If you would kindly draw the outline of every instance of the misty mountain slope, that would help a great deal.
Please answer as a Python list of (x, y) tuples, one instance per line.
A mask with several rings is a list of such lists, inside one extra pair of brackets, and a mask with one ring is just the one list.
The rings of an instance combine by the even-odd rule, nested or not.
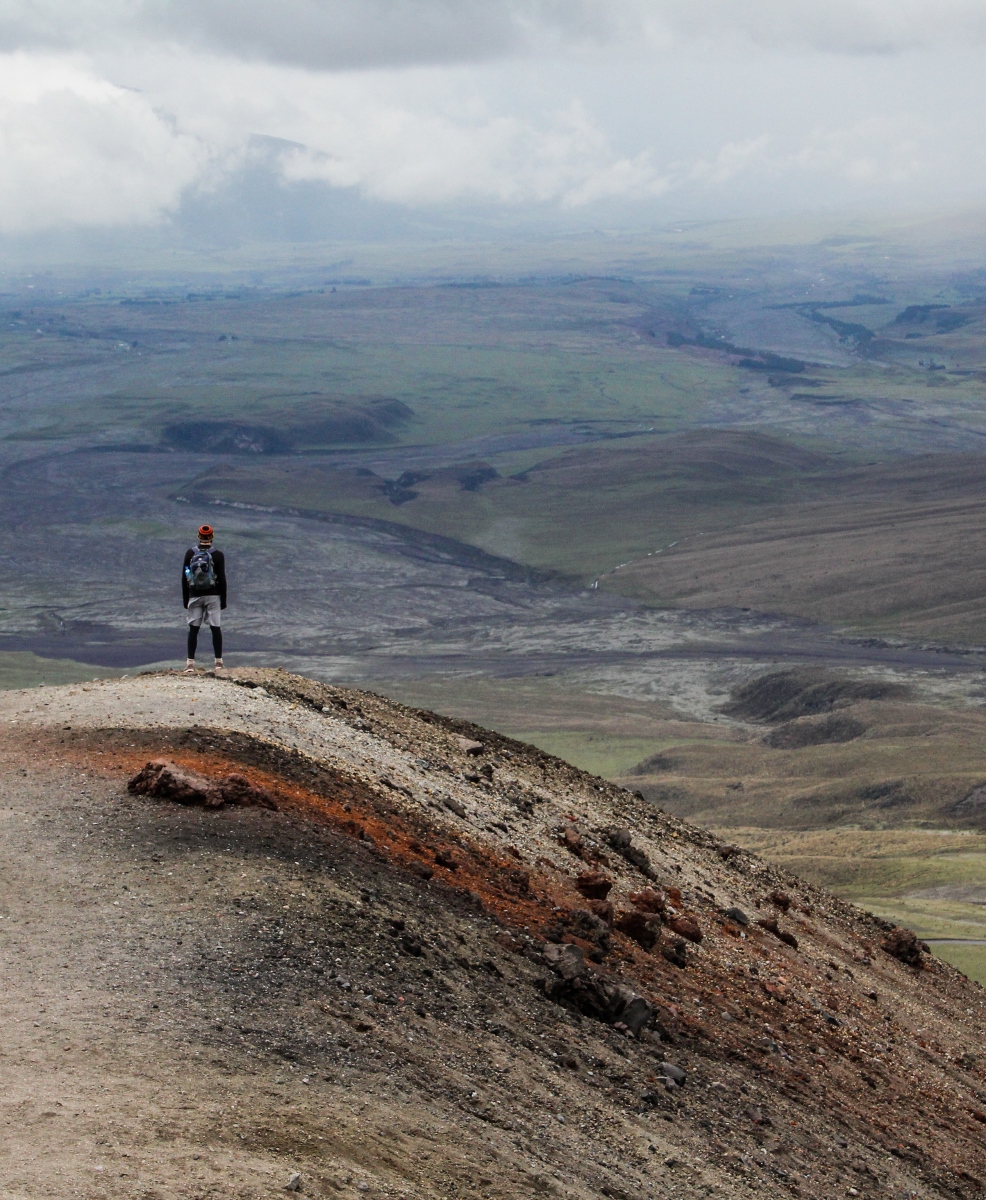
[[(167, 675), (11, 693), (0, 698), (4, 792), (0, 893), (6, 1151), (0, 1158), (0, 1191), (19, 1196), (269, 1196), (297, 1172), (307, 1195), (519, 1196), (843, 1195), (979, 1196), (986, 1178), (986, 1084), (976, 1056), (986, 1013), (980, 988), (862, 912), (544, 753), (476, 727), (276, 671), (242, 671), (225, 680)], [(215, 809), (127, 791), (127, 780), (158, 756), (204, 774), (206, 799), (231, 798)]]

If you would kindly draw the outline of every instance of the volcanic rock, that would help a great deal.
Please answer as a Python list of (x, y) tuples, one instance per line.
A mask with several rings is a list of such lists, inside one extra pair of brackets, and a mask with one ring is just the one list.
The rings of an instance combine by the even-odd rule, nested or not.
[(614, 922), (614, 928), (625, 934), (640, 945), (644, 950), (651, 950), (658, 940), (660, 936), (662, 924), (661, 919), (658, 915), (634, 910), (628, 910), (618, 914)]
[(245, 807), (259, 807), (276, 810), (278, 804), (268, 791), (253, 784), (243, 775), (236, 773), (213, 779), (207, 777), (189, 768), (164, 759), (150, 761), (128, 781), (128, 791), (132, 794), (143, 794), (185, 805), (218, 808), (227, 803)]
[(647, 913), (662, 914), (666, 911), (667, 905), (666, 899), (662, 893), (650, 887), (646, 887), (638, 892), (631, 892), (628, 897), (631, 903), (639, 910)]
[(680, 968), (685, 968), (688, 964), (688, 960), (686, 950), (686, 942), (681, 939), (677, 939), (672, 943), (662, 947), (660, 952), (663, 958), (673, 965)]
[(695, 917), (688, 915), (680, 915), (669, 918), (667, 922), (668, 928), (679, 936), (695, 943), (700, 943), (703, 939), (703, 933)]
[(799, 946), (797, 938), (789, 932), (780, 928), (775, 918), (765, 918), (757, 921), (756, 924), (793, 949), (797, 950)]
[(588, 899), (597, 900), (605, 900), (613, 886), (613, 880), (598, 871), (589, 871), (579, 875), (576, 880), (576, 886), (579, 892)]
[(918, 939), (916, 934), (909, 930), (900, 927), (891, 931), (881, 942), (881, 948), (888, 954), (909, 966), (918, 967), (922, 966), (924, 962), (924, 955), (930, 952), (929, 947), (923, 942)]
[(750, 922), (750, 918), (743, 910), (738, 907), (733, 906), (725, 910), (725, 916), (732, 921), (741, 926), (749, 926)]

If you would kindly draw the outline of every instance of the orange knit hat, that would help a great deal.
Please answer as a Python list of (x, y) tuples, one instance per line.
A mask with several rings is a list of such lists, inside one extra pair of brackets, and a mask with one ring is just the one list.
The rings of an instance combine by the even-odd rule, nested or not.
[(201, 542), (212, 541), (214, 536), (214, 530), (210, 525), (204, 524), (198, 528), (198, 537)]

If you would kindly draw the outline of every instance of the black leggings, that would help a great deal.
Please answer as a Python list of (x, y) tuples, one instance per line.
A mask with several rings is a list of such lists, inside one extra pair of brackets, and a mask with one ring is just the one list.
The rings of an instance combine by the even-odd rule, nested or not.
[[(200, 626), (190, 625), (188, 629), (187, 654), (188, 659), (194, 659)], [(222, 632), (221, 627), (210, 626), (215, 657), (221, 660), (223, 651)]]

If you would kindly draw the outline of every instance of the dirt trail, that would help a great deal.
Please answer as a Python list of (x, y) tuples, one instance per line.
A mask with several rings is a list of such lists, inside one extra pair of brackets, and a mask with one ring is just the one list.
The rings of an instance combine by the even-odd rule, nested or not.
[[(986, 1013), (981, 990), (927, 954), (909, 967), (880, 948), (888, 929), (843, 903), (645, 805), (630, 793), (505, 738), (361, 693), (331, 688), (280, 672), (236, 672), (228, 680), (163, 675), (0, 696), (3, 796), (0, 806), (1, 1120), (0, 1197), (262, 1197), (281, 1193), (296, 1171), (305, 1195), (659, 1197), (847, 1194), (933, 1197), (981, 1195), (986, 1175), (986, 1079), (976, 1059)], [(278, 809), (187, 807), (126, 792), (127, 778), (160, 754), (214, 776), (237, 770), (275, 794)], [(611, 927), (606, 905), (578, 893), (577, 876), (601, 871), (617, 914), (637, 912), (630, 897), (649, 885), (661, 897), (664, 927), (650, 950)], [(634, 1037), (627, 997), (648, 1016)], [(704, 935), (699, 945), (677, 934), (691, 919)], [(620, 995), (622, 1008), (600, 1012), (599, 997)], [(668, 1086), (675, 1066), (686, 1072), (684, 1088)], [(567, 979), (559, 956), (579, 969)]]

